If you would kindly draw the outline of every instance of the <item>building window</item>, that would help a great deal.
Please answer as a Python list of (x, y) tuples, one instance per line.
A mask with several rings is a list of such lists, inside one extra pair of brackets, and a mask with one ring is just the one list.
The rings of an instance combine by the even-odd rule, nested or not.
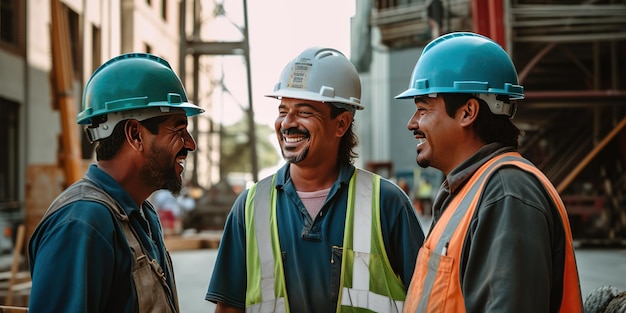
[(94, 25), (93, 24), (91, 28), (92, 36), (92, 45), (91, 49), (92, 53), (92, 72), (96, 72), (94, 71), (100, 66), (102, 62), (101, 53), (101, 32), (100, 28)]
[(167, 21), (167, 11), (168, 1), (166, 0), (161, 0), (161, 15), (163, 19), (163, 20)]
[(5, 46), (11, 47), (19, 51), (23, 50), (23, 43), (25, 42), (24, 35), (24, 0), (0, 0), (0, 43)]
[(15, 208), (18, 204), (18, 147), (18, 119), (19, 103), (0, 97), (0, 125), (0, 205), (3, 209), (10, 208)]
[(69, 35), (69, 39), (72, 61), (74, 79), (80, 80), (82, 76), (82, 43), (80, 35), (80, 18), (79, 14), (75, 12), (66, 6), (65, 8), (67, 12), (68, 20)]

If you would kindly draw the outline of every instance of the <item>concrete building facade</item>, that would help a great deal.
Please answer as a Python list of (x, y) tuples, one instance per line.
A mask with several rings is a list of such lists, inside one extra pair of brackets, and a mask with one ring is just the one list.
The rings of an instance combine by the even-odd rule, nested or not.
[[(77, 113), (81, 110), (82, 90), (93, 71), (104, 62), (117, 55), (130, 52), (148, 52), (160, 56), (169, 62), (175, 72), (179, 72), (180, 10), (179, 0), (8, 0), (1, 3), (0, 46), (0, 208), (1, 219), (9, 218), (20, 222), (26, 219), (27, 233), (38, 219), (36, 215), (28, 222), (27, 208), (33, 208), (38, 212), (44, 210), (52, 199), (66, 186), (61, 169), (62, 162), (59, 158), (61, 131), (60, 112), (56, 109), (51, 84), (52, 75), (51, 20), (51, 6), (58, 1), (67, 20), (69, 41), (73, 71), (73, 84), (72, 93)], [(94, 159), (92, 146), (84, 137), (82, 129), (76, 124), (76, 129), (81, 139), (83, 161), (87, 164)]]

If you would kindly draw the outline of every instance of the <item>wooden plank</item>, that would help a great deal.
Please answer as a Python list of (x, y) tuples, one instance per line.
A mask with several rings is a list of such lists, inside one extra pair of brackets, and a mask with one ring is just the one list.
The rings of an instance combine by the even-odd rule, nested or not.
[(0, 305), (0, 313), (21, 313), (28, 312), (28, 308), (26, 307), (22, 307), (8, 306)]
[(168, 236), (164, 238), (166, 247), (167, 247), (168, 251), (181, 251), (186, 250), (209, 249), (218, 249), (221, 238), (221, 233), (201, 233), (196, 235), (186, 236)]
[[(56, 164), (33, 164), (26, 167), (26, 187), (25, 210), (25, 218), (24, 222), (26, 229), (26, 238), (30, 238), (34, 229), (41, 219), (49, 206), (52, 202), (65, 188), (65, 180), (63, 170)], [(84, 160), (82, 164), (81, 175), (85, 174), (92, 160)]]
[(22, 255), (25, 249), (26, 244), (25, 231), (25, 227), (23, 224), (19, 224), (13, 254), (13, 259), (11, 269), (11, 274), (9, 278), (5, 300), (4, 304), (9, 305), (13, 305), (15, 291), (14, 287), (18, 282), (17, 275), (20, 269), (20, 266), (22, 262)]
[(597, 155), (626, 125), (626, 117), (622, 119), (608, 135), (590, 151), (588, 155), (580, 162), (578, 164), (562, 182), (558, 185), (557, 190), (561, 194), (577, 176)]
[(26, 227), (26, 237), (29, 238), (51, 203), (64, 189), (64, 175), (61, 169), (55, 164), (36, 164), (27, 166), (26, 171), (26, 188), (25, 211), (25, 218), (24, 223)]
[(66, 9), (59, 0), (51, 0), (51, 48), (53, 65), (52, 69), (53, 79), (52, 85), (55, 97), (59, 106), (62, 130), (61, 136), (62, 142), (60, 160), (63, 165), (66, 183), (66, 187), (82, 177), (81, 168), (81, 161), (80, 144), (76, 122), (77, 111), (73, 94), (73, 70), (71, 50), (71, 46), (69, 40), (69, 29)]

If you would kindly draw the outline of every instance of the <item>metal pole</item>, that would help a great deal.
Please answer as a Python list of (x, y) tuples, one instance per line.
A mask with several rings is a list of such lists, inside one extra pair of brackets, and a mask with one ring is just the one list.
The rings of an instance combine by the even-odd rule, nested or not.
[[(193, 56), (193, 80), (192, 84), (193, 92), (193, 98), (192, 102), (197, 105), (199, 105), (199, 93), (198, 89), (199, 83), (199, 55), (194, 51)], [(198, 0), (194, 0), (193, 11), (193, 40), (198, 42), (200, 29), (199, 28), (199, 4)], [(193, 169), (191, 177), (191, 182), (192, 186), (197, 187), (199, 186), (198, 179), (198, 154), (196, 153), (193, 158)], [(197, 140), (199, 134), (198, 125), (199, 121), (197, 115), (192, 117), (193, 124), (194, 126), (192, 130), (192, 136)]]
[(248, 28), (247, 5), (247, 0), (243, 0), (244, 18), (244, 27), (243, 31), (245, 46), (245, 55), (248, 90), (248, 97), (249, 107), (247, 111), (248, 115), (249, 137), (251, 164), (251, 170), (254, 183), (258, 181), (258, 161), (256, 145), (256, 135), (254, 114), (253, 105), (251, 74)]
[(186, 22), (186, 0), (181, 0), (179, 7), (179, 36), (180, 40), (179, 45), (179, 74), (183, 85), (185, 85), (186, 77), (186, 53), (187, 45)]

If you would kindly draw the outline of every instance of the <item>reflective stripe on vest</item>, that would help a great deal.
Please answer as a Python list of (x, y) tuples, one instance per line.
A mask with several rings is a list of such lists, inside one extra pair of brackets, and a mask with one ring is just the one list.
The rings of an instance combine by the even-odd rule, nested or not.
[(563, 291), (560, 312), (582, 312), (582, 304), (570, 228), (565, 208), (557, 192), (551, 183), (540, 170), (523, 158), (517, 153), (513, 152), (500, 155), (492, 159), (479, 168), (448, 206), (426, 240), (419, 253), (414, 275), (411, 282), (405, 306), (405, 312), (465, 312), (465, 306), (460, 283), (460, 258), (467, 231), (487, 181), (491, 175), (499, 168), (506, 165), (512, 165), (530, 173), (540, 180), (550, 195), (559, 212), (566, 236), (566, 250), (564, 272)]
[[(340, 291), (341, 303), (337, 311), (341, 312), (341, 306), (366, 309), (376, 312), (401, 312), (403, 305), (403, 300), (396, 300), (392, 297), (371, 291), (370, 285), (371, 279), (370, 275), (372, 240), (372, 233), (380, 229), (380, 210), (378, 198), (380, 191), (380, 180), (378, 176), (363, 170), (356, 170), (356, 188), (351, 187), (355, 184), (351, 182), (346, 216), (352, 217), (353, 225), (349, 225), (351, 220), (347, 217), (344, 238), (344, 251), (353, 253), (352, 260), (352, 281), (349, 285), (344, 280), (344, 274), (349, 268), (350, 255), (342, 257), (342, 290)], [(402, 292), (398, 299), (405, 299), (404, 286), (400, 281)], [(385, 254), (384, 244), (381, 237), (377, 243), (382, 249)], [(372, 228), (372, 222), (377, 222), (376, 227)], [(377, 201), (373, 202), (373, 195), (376, 195)], [(352, 227), (352, 236), (348, 233)]]
[[(336, 311), (341, 312), (341, 307), (361, 308), (378, 312), (401, 312), (403, 301), (394, 299), (405, 299), (404, 286), (393, 272), (387, 258), (380, 228), (379, 198), (380, 190), (380, 176), (357, 168), (350, 181), (346, 225), (344, 233), (344, 253), (342, 260), (340, 303)], [(248, 287), (246, 291), (246, 312), (289, 312), (278, 232), (276, 216), (276, 204), (274, 183), (275, 175), (260, 181), (249, 190), (246, 202), (246, 240)], [(394, 293), (394, 297), (372, 292), (370, 287), (371, 255), (372, 240), (383, 254), (377, 259), (385, 259), (387, 266), (386, 273), (373, 273), (385, 277), (394, 276), (395, 280), (387, 281), (389, 293)], [(344, 281), (345, 271), (350, 271), (352, 279), (349, 283)], [(396, 290), (402, 290), (401, 295)], [(377, 260), (376, 265), (382, 262)], [(374, 222), (377, 227), (372, 227)]]
[(246, 234), (246, 248), (247, 276), (248, 286), (246, 292), (246, 312), (254, 313), (277, 312), (289, 312), (282, 261), (280, 250), (275, 211), (275, 191), (274, 187), (275, 174), (260, 181), (249, 190), (246, 205)]

